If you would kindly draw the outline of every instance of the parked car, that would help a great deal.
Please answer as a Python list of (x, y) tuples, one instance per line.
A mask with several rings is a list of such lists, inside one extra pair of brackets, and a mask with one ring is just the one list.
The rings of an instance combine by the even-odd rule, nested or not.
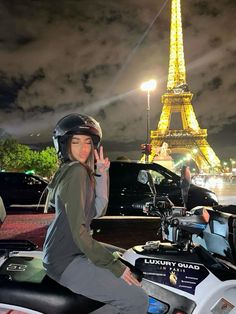
[[(149, 170), (154, 180), (158, 195), (168, 196), (175, 206), (183, 206), (181, 195), (180, 184), (180, 177), (176, 174), (158, 164), (154, 163), (146, 164), (137, 162), (117, 161), (112, 161), (110, 168), (110, 192), (107, 216), (144, 216), (142, 210), (142, 205), (151, 200), (152, 196), (149, 187), (137, 181), (139, 171), (143, 169)], [(46, 197), (45, 189), (48, 183), (45, 179), (35, 175), (16, 172), (0, 172), (0, 196), (2, 197), (5, 207), (9, 209), (13, 205), (30, 205), (37, 206), (43, 193), (44, 193), (40, 204), (44, 204)], [(218, 204), (215, 193), (207, 189), (191, 184), (189, 192), (188, 209), (198, 205), (212, 206)], [(136, 204), (141, 206), (133, 206)]]
[[(159, 196), (168, 196), (171, 201), (177, 206), (183, 206), (180, 184), (180, 176), (160, 165), (156, 163), (152, 163), (146, 164), (137, 162), (119, 161), (112, 161), (110, 168), (110, 190), (109, 203), (107, 213), (107, 215), (126, 215), (131, 216), (138, 215), (143, 215), (141, 205), (139, 210), (134, 204), (145, 204), (145, 202), (151, 200), (152, 195), (148, 186), (137, 181), (139, 171), (144, 169), (149, 171), (151, 174), (155, 183), (157, 192)], [(215, 193), (205, 188), (191, 184), (189, 192), (187, 207), (189, 209), (199, 205), (210, 206), (217, 205), (218, 203)]]
[[(109, 243), (121, 247), (128, 248), (139, 243), (144, 243), (151, 240), (160, 240), (160, 234), (158, 232), (160, 225), (160, 218), (149, 216), (143, 213), (143, 205), (152, 199), (152, 195), (148, 186), (137, 181), (138, 174), (140, 170), (149, 170), (155, 182), (157, 192), (159, 196), (168, 196), (175, 206), (183, 206), (181, 195), (180, 182), (180, 177), (174, 173), (158, 164), (154, 163), (146, 164), (136, 162), (118, 161), (112, 161), (110, 168), (110, 192), (108, 208), (105, 216), (93, 220), (92, 227), (94, 238), (100, 241)], [(212, 206), (218, 204), (215, 193), (201, 187), (191, 184), (189, 192), (188, 209), (198, 205)]]
[(12, 206), (27, 205), (38, 206), (42, 196), (42, 204), (45, 203), (46, 196), (46, 192), (44, 193), (48, 183), (46, 180), (38, 176), (19, 172), (0, 172), (0, 195), (7, 210), (11, 209)]

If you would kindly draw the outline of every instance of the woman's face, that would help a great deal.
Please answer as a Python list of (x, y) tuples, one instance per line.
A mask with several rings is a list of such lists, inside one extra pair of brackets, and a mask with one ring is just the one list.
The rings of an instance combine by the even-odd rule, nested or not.
[(92, 149), (92, 140), (90, 136), (84, 135), (73, 135), (70, 146), (70, 152), (72, 156), (73, 159), (78, 161), (85, 164), (88, 159)]

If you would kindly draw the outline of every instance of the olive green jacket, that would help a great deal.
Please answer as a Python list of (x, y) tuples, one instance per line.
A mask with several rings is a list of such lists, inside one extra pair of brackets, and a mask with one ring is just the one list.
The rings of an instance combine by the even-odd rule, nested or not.
[(88, 170), (83, 165), (78, 162), (70, 162), (62, 165), (55, 175), (48, 187), (49, 191), (49, 205), (55, 207), (55, 217), (48, 229), (44, 245), (44, 254), (43, 263), (49, 275), (56, 280), (59, 280), (62, 273), (76, 255), (80, 255), (85, 256), (97, 266), (109, 269), (115, 276), (119, 277), (123, 274), (125, 267), (121, 262), (114, 257), (112, 253), (108, 250), (99, 242), (92, 238), (90, 228), (90, 224), (93, 218), (101, 216), (105, 213), (108, 202), (108, 176), (107, 172), (103, 173), (95, 178), (88, 174)]

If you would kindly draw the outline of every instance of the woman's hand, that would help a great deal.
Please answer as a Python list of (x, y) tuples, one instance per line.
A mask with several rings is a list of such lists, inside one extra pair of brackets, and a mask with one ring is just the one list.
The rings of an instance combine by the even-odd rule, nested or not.
[(99, 151), (97, 150), (94, 151), (95, 157), (97, 168), (97, 172), (102, 174), (103, 173), (108, 170), (110, 166), (110, 162), (108, 158), (109, 157), (104, 158), (103, 150), (103, 146), (100, 146)]
[(132, 273), (128, 267), (127, 266), (124, 272), (121, 277), (124, 281), (125, 281), (130, 285), (132, 285), (141, 286), (140, 282), (134, 277)]

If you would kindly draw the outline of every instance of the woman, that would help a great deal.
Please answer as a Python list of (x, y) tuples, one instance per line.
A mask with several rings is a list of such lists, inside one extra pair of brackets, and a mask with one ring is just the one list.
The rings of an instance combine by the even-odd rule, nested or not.
[[(109, 160), (103, 156), (103, 148), (99, 147), (102, 136), (102, 132), (99, 123), (91, 117), (79, 114), (70, 114), (59, 121), (55, 127), (53, 139), (61, 164), (52, 181), (49, 185), (49, 205), (55, 208), (55, 217), (47, 232), (44, 247), (44, 258), (43, 262), (49, 276), (56, 281), (74, 292), (111, 305), (118, 309), (119, 313), (142, 314), (147, 312), (148, 297), (141, 287), (139, 282), (135, 279), (129, 269), (99, 242), (92, 238), (90, 230), (91, 220), (104, 214), (108, 203), (108, 171), (110, 164)], [(96, 172), (94, 172), (94, 157), (96, 161)]]
[(188, 196), (189, 190), (191, 183), (191, 174), (189, 166), (185, 165), (184, 164), (181, 170), (181, 176), (180, 181), (181, 191), (183, 203), (185, 208), (187, 208)]

